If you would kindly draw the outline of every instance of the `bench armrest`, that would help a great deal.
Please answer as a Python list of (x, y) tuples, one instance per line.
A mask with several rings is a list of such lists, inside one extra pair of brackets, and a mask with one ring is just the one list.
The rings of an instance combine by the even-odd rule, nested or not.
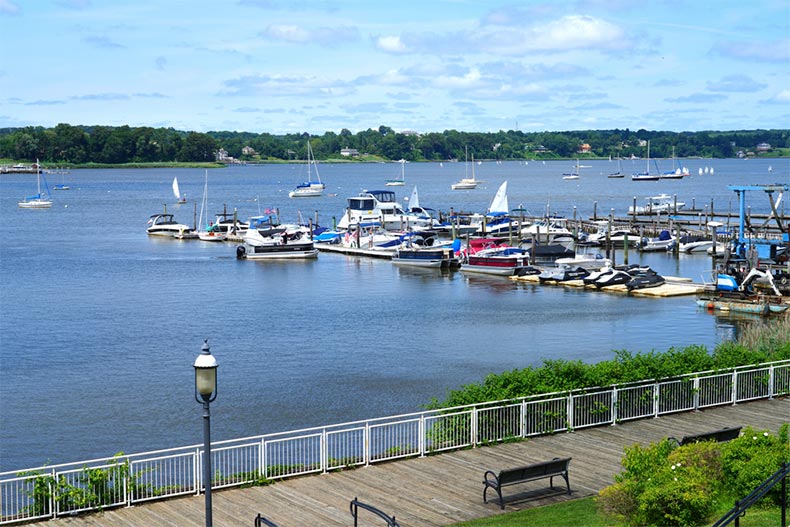
[(499, 479), (497, 475), (493, 471), (489, 470), (484, 473), (484, 482), (483, 482), (486, 486), (490, 486), (495, 488), (499, 487)]

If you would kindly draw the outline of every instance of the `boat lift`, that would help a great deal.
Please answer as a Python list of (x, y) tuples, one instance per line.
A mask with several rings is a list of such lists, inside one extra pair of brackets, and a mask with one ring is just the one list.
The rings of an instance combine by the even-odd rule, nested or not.
[[(739, 199), (739, 228), (736, 253), (743, 255), (749, 250), (756, 250), (758, 258), (765, 259), (775, 259), (778, 247), (790, 244), (790, 224), (783, 223), (784, 218), (780, 216), (777, 209), (782, 200), (784, 192), (790, 190), (790, 185), (784, 184), (774, 184), (772, 185), (728, 185), (728, 189), (735, 191)], [(768, 218), (762, 226), (767, 225), (771, 220), (775, 221), (781, 234), (776, 238), (762, 238), (751, 235), (757, 230), (751, 223), (747, 214), (746, 195), (747, 191), (761, 191), (767, 194), (770, 203), (771, 213)], [(778, 197), (774, 200), (774, 192), (778, 192)]]

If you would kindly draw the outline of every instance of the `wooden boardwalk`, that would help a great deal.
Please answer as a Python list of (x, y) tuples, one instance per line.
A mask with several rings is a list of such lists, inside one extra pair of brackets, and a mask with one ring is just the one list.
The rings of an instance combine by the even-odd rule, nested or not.
[[(349, 501), (355, 497), (392, 515), (405, 527), (429, 527), (450, 525), (457, 522), (501, 514), (497, 500), (483, 504), (483, 472), (566, 456), (573, 457), (570, 468), (571, 497), (565, 494), (563, 481), (552, 492), (546, 479), (505, 489), (505, 513), (592, 495), (614, 482), (613, 477), (619, 470), (624, 447), (638, 443), (647, 444), (669, 436), (675, 437), (732, 426), (751, 426), (759, 430), (767, 429), (776, 432), (783, 423), (790, 422), (790, 398), (765, 400), (689, 413), (677, 414), (531, 439), (522, 442), (459, 451), (374, 465), (351, 470), (279, 481), (270, 486), (217, 491), (213, 492), (213, 520), (216, 527), (252, 526), (258, 512), (281, 527), (350, 526), (354, 523), (349, 511)], [(204, 525), (204, 499), (202, 495), (109, 510), (104, 512), (43, 522), (32, 525), (120, 527)], [(382, 526), (384, 521), (360, 509), (360, 526)]]

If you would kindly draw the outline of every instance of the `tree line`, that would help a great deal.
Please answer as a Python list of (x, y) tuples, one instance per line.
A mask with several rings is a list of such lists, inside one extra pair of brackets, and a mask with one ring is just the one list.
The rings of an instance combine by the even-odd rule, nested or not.
[[(213, 162), (221, 148), (230, 156), (243, 162), (305, 160), (308, 138), (316, 160), (340, 159), (341, 149), (348, 148), (357, 151), (363, 159), (426, 161), (464, 160), (467, 156), (479, 159), (511, 160), (586, 157), (645, 157), (645, 142), (650, 140), (650, 155), (657, 158), (690, 157), (731, 158), (742, 152), (756, 152), (758, 144), (768, 143), (774, 151), (790, 148), (790, 130), (760, 130), (677, 132), (620, 129), (552, 132), (525, 132), (514, 130), (485, 133), (450, 130), (420, 134), (412, 132), (398, 132), (386, 126), (353, 133), (345, 128), (339, 134), (329, 130), (322, 135), (294, 134), (276, 135), (268, 133), (213, 131), (205, 133), (181, 131), (172, 128), (91, 126), (75, 126), (61, 123), (53, 128), (33, 127), (0, 129), (0, 158), (66, 165), (186, 162)], [(589, 145), (589, 151), (582, 153), (582, 145)]]

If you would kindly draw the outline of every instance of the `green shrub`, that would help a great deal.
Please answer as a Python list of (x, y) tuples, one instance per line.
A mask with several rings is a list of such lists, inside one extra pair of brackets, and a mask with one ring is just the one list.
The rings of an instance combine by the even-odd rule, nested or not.
[[(723, 471), (729, 487), (735, 497), (744, 497), (750, 493), (773, 473), (780, 469), (783, 463), (790, 461), (790, 445), (787, 440), (788, 424), (781, 427), (778, 437), (765, 430), (757, 431), (748, 426), (740, 437), (728, 443), (723, 455)], [(776, 504), (780, 504), (780, 487), (775, 487), (767, 496)]]
[[(632, 526), (693, 527), (709, 523), (713, 513), (721, 509), (720, 504), (745, 497), (781, 467), (783, 462), (790, 460), (790, 425), (786, 424), (781, 427), (778, 435), (746, 428), (742, 436), (727, 443), (708, 441), (675, 447), (673, 442), (666, 440), (646, 446), (636, 445), (626, 448), (622, 462), (623, 470), (615, 478), (615, 483), (601, 491), (596, 500), (599, 511)], [(780, 488), (776, 487), (769, 495), (778, 504)]]

